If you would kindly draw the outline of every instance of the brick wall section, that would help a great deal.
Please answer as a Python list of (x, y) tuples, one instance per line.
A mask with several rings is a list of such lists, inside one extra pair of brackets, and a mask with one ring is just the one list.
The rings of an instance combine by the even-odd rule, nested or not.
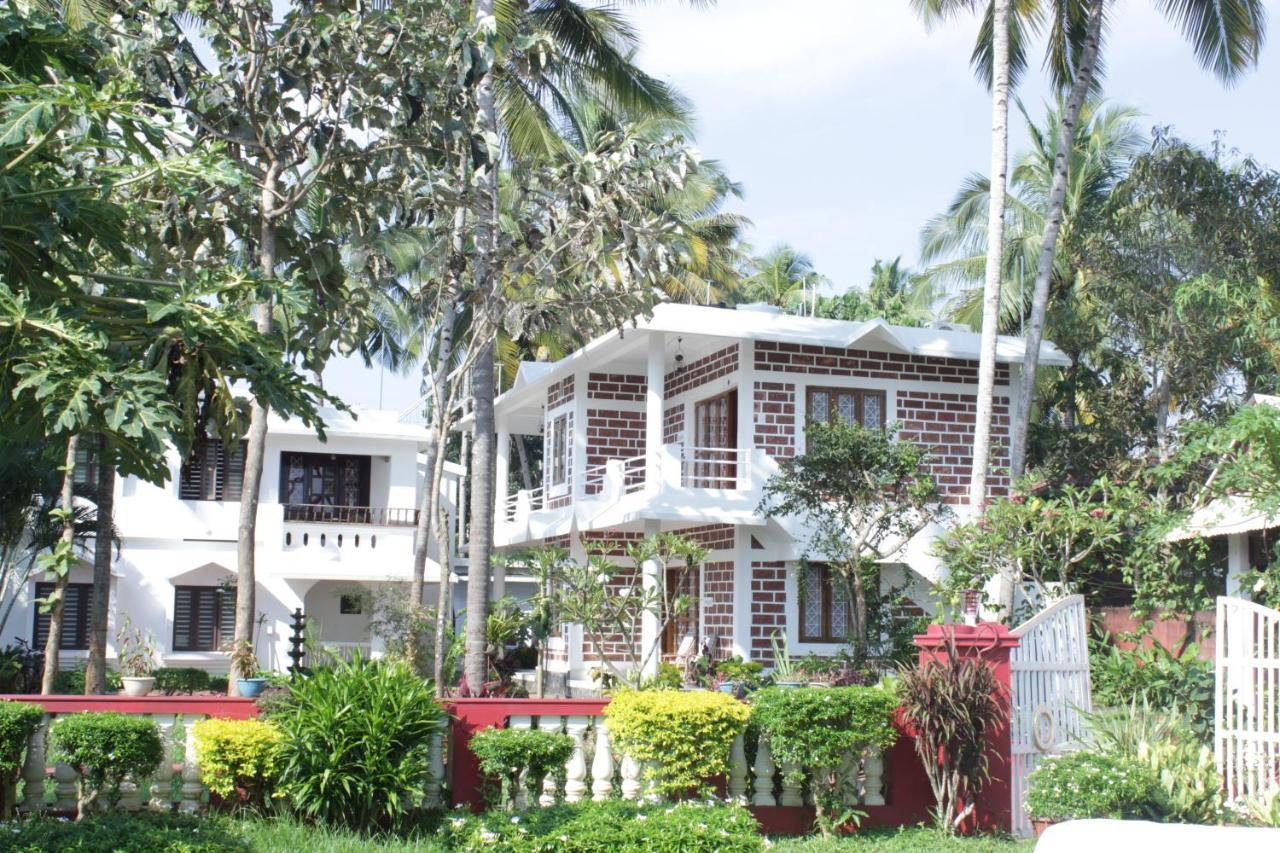
[[(978, 364), (975, 360), (934, 357), (774, 342), (758, 341), (755, 345), (755, 367), (759, 370), (833, 376), (860, 377), (906, 381), (977, 382)], [(1001, 385), (1010, 382), (1008, 365), (997, 365), (996, 382)]]
[(683, 437), (684, 425), (684, 405), (677, 405), (665, 410), (663, 420), (663, 444), (670, 444), (679, 443)]
[(733, 634), (734, 590), (734, 563), (730, 561), (716, 561), (706, 563), (703, 567), (703, 587), (706, 598), (704, 605), (704, 635), (713, 635), (718, 638), (717, 651), (719, 658), (727, 658), (731, 654)]
[(781, 561), (753, 561), (751, 565), (751, 623), (750, 650), (751, 658), (771, 666), (773, 659), (771, 639), (775, 631), (785, 631), (786, 593), (786, 564)]
[[(947, 502), (959, 505), (967, 500), (972, 462), (972, 446), (977, 407), (977, 395), (939, 392), (899, 391), (897, 395), (897, 417), (902, 425), (901, 437), (908, 438), (929, 449), (932, 456), (929, 468)], [(988, 478), (988, 497), (1000, 497), (1008, 494), (1009, 436), (1010, 422), (1008, 397), (995, 397), (993, 408), (991, 469)]]
[(727, 375), (739, 367), (739, 345), (735, 343), (666, 374), (664, 385), (664, 398), (669, 399), (677, 395)]
[[(601, 409), (589, 409), (587, 413), (587, 455), (586, 464), (588, 468), (605, 464), (608, 460), (633, 458), (645, 454), (646, 416), (644, 412)], [(593, 478), (593, 482), (588, 484), (586, 490), (588, 494), (598, 493), (602, 487), (602, 479)]]
[(734, 546), (734, 526), (727, 524), (711, 524), (685, 528), (675, 532), (679, 535), (693, 541), (709, 551), (724, 550), (731, 550)]
[(773, 457), (786, 458), (794, 456), (796, 451), (797, 417), (796, 402), (796, 387), (793, 383), (773, 382), (755, 382), (753, 402), (754, 436), (754, 447), (767, 451)]
[(591, 373), (588, 377), (588, 399), (644, 402), (646, 395), (646, 380), (644, 376), (638, 375)]
[(643, 540), (644, 536), (641, 531), (632, 531), (607, 530), (603, 531), (589, 531), (584, 533), (582, 538), (589, 552), (594, 554), (606, 543), (612, 546), (603, 554), (615, 557), (625, 556), (627, 545)]
[(547, 410), (551, 409), (574, 400), (574, 376), (570, 375), (548, 387), (547, 396)]

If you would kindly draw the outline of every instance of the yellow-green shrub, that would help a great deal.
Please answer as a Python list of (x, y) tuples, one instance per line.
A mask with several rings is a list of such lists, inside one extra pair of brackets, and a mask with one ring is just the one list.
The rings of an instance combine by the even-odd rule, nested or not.
[(646, 776), (652, 780), (661, 795), (678, 795), (704, 788), (710, 778), (727, 772), (730, 748), (734, 737), (744, 731), (751, 712), (747, 706), (729, 695), (716, 692), (622, 691), (615, 695), (604, 710), (610, 733), (619, 750), (645, 766)]
[(194, 727), (197, 764), (204, 782), (211, 792), (223, 798), (231, 798), (249, 804), (261, 804), (270, 793), (279, 772), (279, 748), (284, 738), (278, 728), (268, 722), (257, 720), (206, 719), (196, 723)]

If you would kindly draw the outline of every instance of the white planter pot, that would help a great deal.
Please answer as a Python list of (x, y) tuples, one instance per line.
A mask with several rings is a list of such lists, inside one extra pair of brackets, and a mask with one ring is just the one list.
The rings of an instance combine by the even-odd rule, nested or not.
[(123, 688), (125, 695), (132, 697), (142, 697), (148, 695), (154, 687), (155, 677), (122, 677)]

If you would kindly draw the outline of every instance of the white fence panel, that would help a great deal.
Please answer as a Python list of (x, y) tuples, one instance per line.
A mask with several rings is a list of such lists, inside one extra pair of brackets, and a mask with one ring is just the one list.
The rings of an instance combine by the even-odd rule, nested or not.
[(1028, 776), (1045, 756), (1061, 752), (1080, 742), (1084, 734), (1083, 712), (1091, 712), (1087, 624), (1083, 595), (1073, 595), (1056, 602), (1014, 630), (1021, 643), (1011, 654), (1011, 806), (1014, 835), (1028, 836), (1032, 829), (1024, 808)]
[(1280, 787), (1280, 612), (1242, 599), (1218, 597), (1216, 611), (1215, 719), (1215, 754), (1228, 800), (1265, 794)]

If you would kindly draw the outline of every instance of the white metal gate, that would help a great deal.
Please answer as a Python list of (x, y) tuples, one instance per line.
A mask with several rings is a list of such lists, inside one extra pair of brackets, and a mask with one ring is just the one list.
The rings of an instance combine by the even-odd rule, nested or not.
[(1081, 740), (1084, 734), (1083, 712), (1091, 711), (1087, 624), (1083, 595), (1072, 595), (1054, 603), (1012, 631), (1021, 641), (1011, 654), (1011, 778), (1013, 834), (1023, 836), (1031, 834), (1031, 825), (1023, 807), (1029, 775), (1044, 756), (1060, 752)]
[(1216, 609), (1215, 726), (1215, 750), (1218, 768), (1223, 778), (1226, 797), (1230, 800), (1263, 794), (1280, 786), (1280, 612), (1242, 599), (1218, 596)]

